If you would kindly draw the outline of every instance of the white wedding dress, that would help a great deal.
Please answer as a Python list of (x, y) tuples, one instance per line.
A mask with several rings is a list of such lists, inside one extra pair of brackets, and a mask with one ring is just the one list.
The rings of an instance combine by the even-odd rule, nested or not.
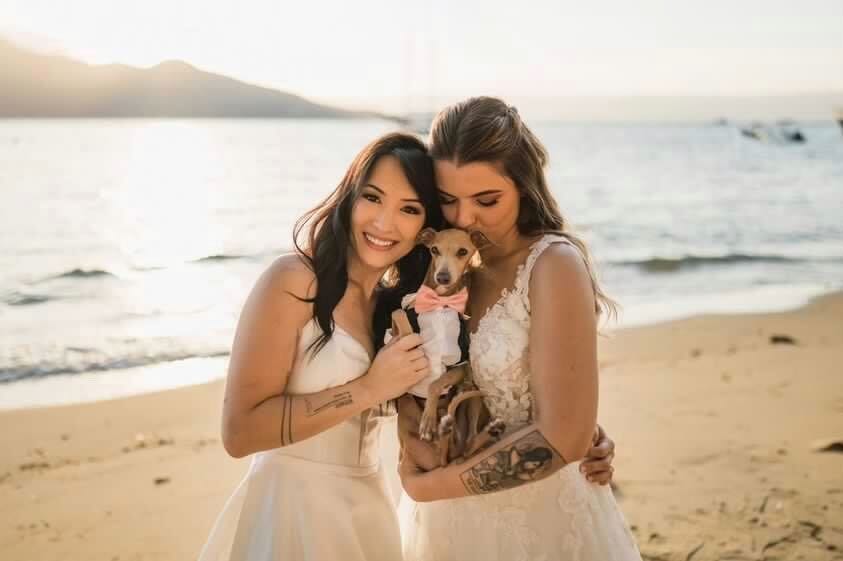
[[(610, 488), (590, 483), (578, 470), (580, 461), (568, 465), (548, 478), (509, 490), (484, 495), (416, 504), (404, 494), (401, 504), (404, 561), (641, 561), (638, 549)], [(531, 423), (532, 404), (528, 367), (530, 318), (529, 279), (534, 263), (543, 250), (553, 243), (566, 242), (565, 237), (546, 235), (534, 244), (524, 264), (519, 268), (513, 289), (504, 291), (500, 299), (479, 322), (476, 333), (471, 335), (470, 354), (475, 383), (486, 393), (486, 403), (492, 414), (503, 419), (509, 431)]]
[[(282, 448), (260, 452), (254, 455), (249, 471), (223, 509), (199, 557), (200, 561), (394, 561), (401, 559), (401, 550), (398, 523), (393, 501), (379, 460), (379, 434), (384, 417), (363, 414), (356, 416), (313, 437)], [(312, 319), (301, 331), (297, 348), (297, 355), (286, 391), (296, 394), (312, 393), (344, 384), (364, 374), (371, 363), (367, 350), (349, 334), (337, 326), (331, 339), (313, 359), (304, 351), (322, 332)]]

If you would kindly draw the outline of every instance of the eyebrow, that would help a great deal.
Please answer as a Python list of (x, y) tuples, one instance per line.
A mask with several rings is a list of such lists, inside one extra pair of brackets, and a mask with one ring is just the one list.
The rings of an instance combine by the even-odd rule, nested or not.
[[(472, 198), (478, 197), (502, 193), (502, 190), (485, 190), (471, 195)], [(445, 191), (440, 189), (439, 191), (440, 193), (452, 198), (458, 198), (450, 194)]]
[[(377, 191), (382, 195), (386, 195), (385, 191), (377, 186), (371, 183), (367, 183), (364, 187), (369, 187)], [(422, 203), (419, 199), (415, 199), (412, 198), (408, 199), (401, 199), (402, 201), (407, 202), (416, 202), (414, 203), (422, 204)]]

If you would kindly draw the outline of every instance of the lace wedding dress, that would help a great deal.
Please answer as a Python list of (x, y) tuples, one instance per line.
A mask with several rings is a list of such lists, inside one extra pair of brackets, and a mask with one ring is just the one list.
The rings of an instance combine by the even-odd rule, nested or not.
[[(360, 414), (308, 439), (284, 447), (255, 454), (247, 475), (222, 510), (198, 561), (397, 561), (401, 555), (398, 522), (392, 498), (379, 459), (379, 435), (385, 416)], [(314, 357), (304, 351), (322, 332), (312, 319), (301, 331), (297, 348), (297, 355), (286, 390), (295, 394), (312, 393), (344, 384), (364, 374), (370, 365), (369, 352), (355, 339), (337, 325), (332, 338)]]
[[(590, 483), (579, 471), (579, 461), (566, 466), (548, 478), (496, 493), (417, 504), (404, 494), (401, 505), (404, 561), (480, 560), (487, 561), (640, 561), (640, 555), (624, 518), (609, 487)], [(566, 242), (565, 237), (546, 235), (534, 244), (524, 264), (520, 266), (512, 290), (504, 290), (500, 299), (479, 322), (476, 333), (471, 336), (470, 356), (475, 383), (487, 394), (486, 403), (492, 414), (505, 420), (508, 431), (531, 423), (532, 401), (528, 369), (530, 317), (529, 280), (534, 263), (544, 249), (553, 243)]]

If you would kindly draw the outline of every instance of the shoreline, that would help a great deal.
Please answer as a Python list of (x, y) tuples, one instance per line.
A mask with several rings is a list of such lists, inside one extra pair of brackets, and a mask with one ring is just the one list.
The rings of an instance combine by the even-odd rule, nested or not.
[[(210, 358), (198, 357), (129, 368), (32, 378), (0, 384), (0, 412), (39, 408), (86, 404), (162, 392), (224, 380), (227, 369), (228, 356)], [(843, 289), (831, 287), (822, 291), (817, 287), (796, 287), (783, 294), (780, 287), (773, 287), (773, 291), (755, 290), (737, 291), (727, 295), (712, 295), (683, 304), (676, 299), (657, 304), (641, 304), (630, 306), (628, 316), (621, 310), (621, 320), (605, 331), (613, 333), (631, 329), (652, 327), (666, 323), (714, 315), (731, 315), (738, 316), (796, 311), (819, 299), (843, 295)], [(707, 312), (697, 310), (704, 301)]]
[[(843, 453), (816, 451), (816, 442), (823, 439), (843, 440), (843, 329), (843, 292), (823, 296), (794, 311), (756, 314), (708, 314), (646, 326), (620, 329), (600, 339), (600, 420), (616, 443), (616, 496), (646, 559), (668, 561), (731, 559), (843, 559)], [(196, 557), (221, 509), (249, 466), (250, 458), (235, 460), (227, 456), (218, 438), (223, 381), (92, 403), (1, 411), (0, 456), (0, 550), (11, 559), (114, 561), (128, 559), (182, 560)], [(391, 474), (390, 447), (386, 445), (385, 470)]]

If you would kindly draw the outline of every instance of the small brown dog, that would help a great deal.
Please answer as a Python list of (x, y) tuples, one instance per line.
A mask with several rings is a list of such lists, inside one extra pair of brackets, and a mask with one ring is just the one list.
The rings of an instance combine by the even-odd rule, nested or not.
[[(458, 363), (461, 353), (459, 345), (460, 330), (465, 328), (463, 320), (467, 303), (471, 263), (479, 250), (490, 242), (480, 231), (470, 233), (457, 229), (449, 229), (438, 232), (428, 227), (418, 235), (417, 242), (428, 247), (433, 258), (422, 286), (418, 292), (407, 296), (402, 302), (402, 308), (392, 313), (392, 334), (401, 336), (413, 332), (405, 309), (412, 308), (416, 311), (421, 334), (425, 342), (422, 346), (431, 364), (431, 376), (415, 386), (398, 400), (399, 418), (399, 431), (403, 434), (417, 435), (424, 440), (433, 441), (437, 451), (437, 463), (441, 466), (466, 458), (499, 438), (505, 427), (500, 419), (492, 419), (483, 402), (483, 393), (473, 384), (469, 362)], [(436, 465), (422, 466), (431, 469)]]

